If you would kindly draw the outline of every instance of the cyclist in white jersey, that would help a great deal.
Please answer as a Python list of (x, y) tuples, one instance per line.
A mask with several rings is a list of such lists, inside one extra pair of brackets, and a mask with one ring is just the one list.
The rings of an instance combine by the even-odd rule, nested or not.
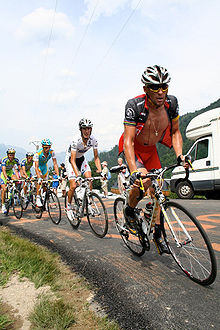
[[(71, 204), (74, 193), (77, 186), (77, 182), (80, 177), (80, 173), (87, 178), (91, 178), (91, 169), (84, 156), (84, 155), (89, 149), (93, 148), (94, 155), (94, 159), (98, 174), (101, 173), (101, 165), (100, 160), (98, 154), (98, 143), (95, 137), (91, 134), (93, 125), (89, 119), (82, 118), (79, 123), (79, 129), (82, 134), (77, 135), (72, 142), (68, 147), (66, 154), (65, 163), (70, 186), (68, 194), (67, 214), (69, 218), (73, 220), (73, 213), (71, 208)], [(90, 185), (90, 189), (92, 189), (92, 182)]]

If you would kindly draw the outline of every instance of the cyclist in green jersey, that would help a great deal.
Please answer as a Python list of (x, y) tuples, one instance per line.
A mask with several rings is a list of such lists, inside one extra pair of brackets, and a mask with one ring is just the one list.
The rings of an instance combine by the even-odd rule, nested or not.
[(1, 193), (2, 201), (2, 213), (6, 213), (7, 212), (5, 204), (5, 195), (7, 186), (7, 182), (12, 179), (13, 180), (19, 180), (19, 173), (21, 169), (19, 161), (15, 156), (16, 151), (12, 148), (7, 149), (7, 156), (2, 159), (2, 170), (1, 174), (0, 183), (2, 190), (2, 195)]
[[(30, 152), (27, 152), (26, 154), (26, 158), (24, 158), (21, 162), (21, 173), (22, 177), (26, 179), (30, 179), (32, 175), (31, 172), (31, 168), (33, 165), (33, 159), (34, 153)], [(24, 201), (26, 204), (27, 200), (27, 195), (26, 197), (27, 191), (27, 187), (25, 182), (23, 187), (24, 193)]]

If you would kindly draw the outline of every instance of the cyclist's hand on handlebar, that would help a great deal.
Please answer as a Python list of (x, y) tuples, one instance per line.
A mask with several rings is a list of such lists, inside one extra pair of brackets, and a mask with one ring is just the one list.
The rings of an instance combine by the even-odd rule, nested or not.
[(177, 164), (182, 166), (186, 169), (188, 169), (190, 167), (193, 169), (191, 161), (191, 156), (187, 155), (183, 156), (184, 155), (179, 155), (177, 158)]
[(82, 177), (81, 176), (77, 176), (75, 180), (79, 185), (82, 179)]
[(139, 180), (141, 176), (141, 172), (135, 171), (133, 171), (130, 176), (130, 185), (132, 185), (138, 187), (140, 186), (140, 180)]

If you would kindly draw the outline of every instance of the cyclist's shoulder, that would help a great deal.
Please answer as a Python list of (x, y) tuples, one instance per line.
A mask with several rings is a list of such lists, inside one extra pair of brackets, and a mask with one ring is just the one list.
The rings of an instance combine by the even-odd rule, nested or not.
[(93, 142), (93, 143), (97, 142), (97, 138), (93, 135), (90, 135), (90, 136), (89, 140)]
[(138, 107), (142, 105), (144, 106), (146, 97), (146, 94), (143, 94), (139, 95), (128, 100), (126, 106), (126, 107), (131, 106), (133, 106)]
[(176, 97), (172, 95), (167, 95), (166, 101), (166, 105), (168, 105), (168, 112), (172, 120), (173, 119), (174, 119), (178, 117), (179, 115), (179, 108), (178, 101)]
[(26, 164), (27, 162), (27, 160), (28, 159), (24, 158), (21, 160), (21, 164), (22, 166)]
[(6, 164), (8, 159), (9, 162), (9, 160), (7, 156), (6, 156), (2, 158), (2, 165)]
[(167, 95), (166, 101), (169, 105), (170, 109), (173, 110), (178, 106), (178, 102), (177, 98), (173, 95)]
[(38, 156), (43, 154), (43, 148), (41, 148), (37, 151), (36, 151), (35, 155), (39, 155)]

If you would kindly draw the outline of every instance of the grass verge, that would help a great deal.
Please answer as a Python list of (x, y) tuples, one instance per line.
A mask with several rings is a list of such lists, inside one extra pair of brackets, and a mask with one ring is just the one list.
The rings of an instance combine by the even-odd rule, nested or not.
[[(36, 329), (84, 329), (92, 329), (119, 330), (117, 323), (111, 321), (106, 317), (100, 317), (94, 312), (89, 309), (89, 304), (86, 299), (91, 295), (91, 291), (86, 280), (71, 272), (69, 268), (62, 262), (58, 254), (53, 253), (45, 248), (33, 243), (26, 239), (21, 238), (11, 233), (9, 229), (2, 227), (0, 229), (0, 286), (5, 285), (8, 281), (12, 274), (16, 273), (22, 278), (24, 277), (28, 279), (38, 288), (44, 285), (50, 286), (52, 292), (40, 296), (36, 304), (29, 317), (33, 328)], [(0, 329), (7, 329), (13, 321), (9, 316), (0, 312)]]

